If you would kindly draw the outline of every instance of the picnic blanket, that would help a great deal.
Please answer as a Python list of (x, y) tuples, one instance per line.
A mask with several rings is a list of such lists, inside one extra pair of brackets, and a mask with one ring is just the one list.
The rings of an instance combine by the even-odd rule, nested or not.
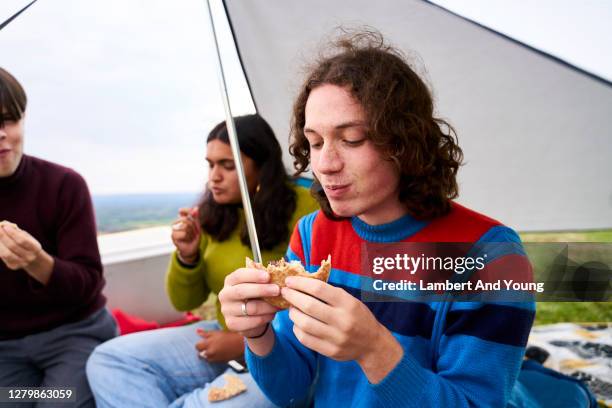
[(528, 357), (541, 361), (544, 366), (581, 380), (585, 382), (596, 396), (599, 403), (612, 408), (612, 323), (575, 324), (571, 323), (560, 323), (551, 325), (535, 326), (532, 330), (528, 340), (527, 353)]

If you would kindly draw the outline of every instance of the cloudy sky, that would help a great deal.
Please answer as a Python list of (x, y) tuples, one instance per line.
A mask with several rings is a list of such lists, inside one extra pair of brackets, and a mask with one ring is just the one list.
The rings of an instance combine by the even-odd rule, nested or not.
[[(204, 157), (205, 137), (212, 126), (224, 118), (205, 1), (130, 0), (40, 0), (0, 33), (0, 65), (14, 74), (24, 86), (29, 98), (26, 125), (26, 152), (70, 166), (85, 175), (93, 194), (150, 192), (199, 191), (206, 173)], [(221, 32), (229, 67), (228, 74), (234, 114), (242, 114), (255, 111), (232, 48), (228, 46), (226, 25)], [(1, 0), (0, 5), (0, 20), (3, 20), (29, 2), (22, 0)]]
[[(0, 65), (14, 74), (23, 84), (29, 97), (26, 127), (26, 152), (72, 167), (85, 176), (94, 194), (159, 192), (199, 192), (206, 176), (204, 140), (209, 129), (224, 117), (216, 70), (216, 58), (209, 30), (205, 0), (40, 0), (0, 33)], [(438, 0), (438, 4), (536, 47), (541, 48), (602, 77), (612, 80), (611, 30), (607, 22), (612, 21), (612, 3), (603, 0), (565, 1), (541, 0), (537, 2), (498, 0), (494, 2), (482, 0)], [(229, 31), (218, 0), (211, 0), (219, 26), (233, 114), (251, 113), (254, 109), (232, 45), (229, 40)], [(0, 22), (27, 4), (30, 0), (0, 0)]]

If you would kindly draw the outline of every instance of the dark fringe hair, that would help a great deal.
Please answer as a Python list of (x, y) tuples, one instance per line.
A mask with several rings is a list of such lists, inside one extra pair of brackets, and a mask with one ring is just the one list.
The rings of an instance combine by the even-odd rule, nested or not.
[(11, 75), (8, 71), (0, 67), (0, 127), (4, 126), (5, 121), (18, 121), (22, 118), (27, 106), (27, 97), (23, 88), (16, 78)]

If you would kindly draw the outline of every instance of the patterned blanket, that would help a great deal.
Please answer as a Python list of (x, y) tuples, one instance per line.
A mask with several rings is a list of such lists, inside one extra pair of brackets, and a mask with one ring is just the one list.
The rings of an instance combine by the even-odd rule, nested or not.
[(529, 357), (540, 361), (547, 367), (584, 381), (595, 394), (600, 404), (612, 408), (612, 323), (590, 324), (582, 324), (562, 323), (557, 324), (534, 327), (529, 337), (527, 353)]

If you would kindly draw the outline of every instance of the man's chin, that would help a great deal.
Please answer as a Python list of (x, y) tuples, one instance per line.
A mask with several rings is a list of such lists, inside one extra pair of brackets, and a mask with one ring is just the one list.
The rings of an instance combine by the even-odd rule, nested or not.
[(336, 216), (343, 217), (351, 217), (356, 214), (354, 210), (351, 206), (340, 203), (331, 203), (330, 201), (330, 206), (333, 212)]

